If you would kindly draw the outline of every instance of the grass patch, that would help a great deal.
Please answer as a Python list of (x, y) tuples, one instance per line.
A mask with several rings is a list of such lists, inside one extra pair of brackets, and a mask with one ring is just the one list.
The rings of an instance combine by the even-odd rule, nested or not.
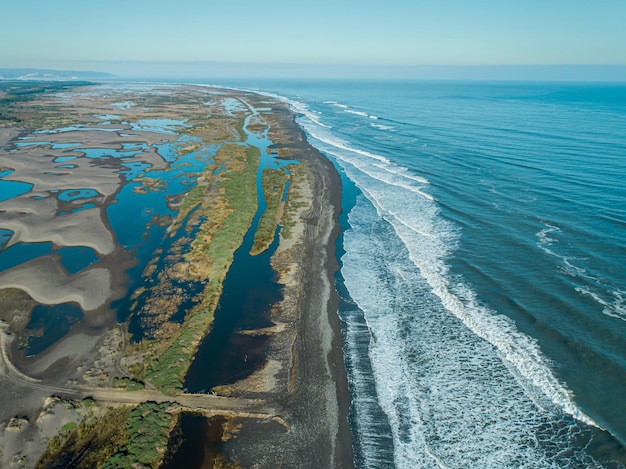
[(62, 433), (66, 433), (72, 430), (77, 427), (78, 424), (75, 422), (69, 422), (65, 424), (64, 424), (61, 429), (60, 432)]
[(262, 183), (263, 191), (267, 207), (260, 221), (255, 237), (255, 242), (249, 254), (256, 255), (267, 250), (273, 241), (278, 219), (278, 211), (283, 195), (285, 185), (288, 179), (286, 172), (282, 169), (264, 169), (262, 175)]
[(181, 213), (182, 212), (187, 213), (190, 209), (194, 207), (201, 202), (207, 187), (202, 185), (196, 185), (187, 193), (179, 209)]
[(283, 238), (288, 239), (292, 236), (292, 232), (298, 221), (298, 212), (301, 208), (309, 205), (309, 202), (305, 201), (297, 191), (297, 186), (304, 183), (306, 168), (306, 162), (304, 161), (299, 164), (290, 167), (291, 177), (291, 184), (287, 200), (286, 199), (283, 215), (281, 222), (282, 228), (281, 234)]
[[(180, 330), (179, 334), (174, 339), (169, 347), (162, 351), (158, 350), (158, 343), (149, 343), (146, 351), (149, 358), (145, 362), (144, 371), (146, 380), (166, 394), (173, 395), (179, 392), (183, 389), (184, 378), (200, 341), (209, 331), (214, 319), (214, 311), (217, 301), (208, 300), (206, 306), (195, 310), (184, 326)], [(218, 298), (218, 294), (205, 292), (205, 296)]]
[(235, 127), (241, 141), (245, 141), (247, 139), (247, 135), (244, 129), (245, 123), (245, 118), (239, 118), (237, 122)]
[(58, 467), (69, 467), (77, 469), (105, 468), (109, 469), (134, 468), (158, 468), (165, 453), (174, 417), (166, 411), (171, 404), (163, 403), (146, 402), (135, 406), (127, 406), (107, 409), (106, 413), (99, 418), (87, 417), (78, 425), (72, 423), (64, 425), (58, 436), (51, 440), (46, 451), (37, 463), (36, 468), (40, 469)]
[(34, 100), (46, 93), (57, 92), (67, 90), (74, 87), (92, 85), (93, 83), (85, 81), (58, 82), (25, 81), (19, 80), (17, 81), (0, 81), (0, 122), (0, 126), (5, 125), (13, 125), (19, 123), (28, 122), (28, 126), (41, 126), (46, 122), (48, 118), (57, 118), (61, 113), (59, 109), (49, 105), (33, 114), (34, 109), (25, 109), (22, 105), (23, 103)]
[(130, 407), (110, 408), (101, 418), (86, 418), (79, 424), (73, 428), (64, 426), (60, 434), (51, 440), (45, 452), (36, 464), (36, 468), (66, 467), (79, 468), (89, 468), (102, 467), (103, 462), (116, 453), (126, 440), (126, 422), (131, 411)]
[(128, 391), (134, 391), (141, 390), (145, 388), (144, 383), (138, 380), (131, 378), (124, 377), (122, 378), (114, 378), (112, 382), (112, 386), (116, 388), (126, 389)]
[(166, 403), (159, 404), (152, 402), (147, 402), (139, 405), (131, 410), (128, 416), (125, 427), (126, 441), (124, 445), (103, 464), (103, 469), (126, 469), (147, 467), (152, 468), (158, 468), (166, 451), (169, 435), (173, 422), (173, 417), (166, 411), (170, 404)]

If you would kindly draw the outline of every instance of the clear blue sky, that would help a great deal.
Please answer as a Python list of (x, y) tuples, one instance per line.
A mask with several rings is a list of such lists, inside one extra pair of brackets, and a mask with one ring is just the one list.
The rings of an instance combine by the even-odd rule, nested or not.
[(110, 0), (99, 2), (83, 0), (5, 0), (1, 8), (2, 22), (0, 29), (0, 67), (24, 67), (107, 70), (106, 61), (114, 74), (119, 72), (120, 62), (147, 62), (151, 63), (204, 61), (228, 63), (396, 66), (434, 65), (597, 64), (626, 66), (626, 0), (320, 0), (304, 2), (295, 0), (238, 1), (214, 0)]

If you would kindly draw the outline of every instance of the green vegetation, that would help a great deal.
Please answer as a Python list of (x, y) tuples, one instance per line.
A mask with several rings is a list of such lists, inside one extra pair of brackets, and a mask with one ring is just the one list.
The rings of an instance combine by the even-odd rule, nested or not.
[(171, 404), (147, 402), (134, 407), (128, 406), (108, 409), (104, 415), (99, 418), (88, 416), (78, 425), (72, 422), (63, 426), (59, 435), (52, 439), (46, 451), (37, 463), (36, 468), (69, 467), (78, 469), (105, 468), (109, 469), (134, 468), (158, 468), (167, 447), (168, 436), (173, 425), (173, 416), (166, 411)]
[[(166, 394), (173, 395), (180, 392), (183, 387), (184, 378), (193, 358), (198, 344), (211, 327), (214, 317), (213, 313), (215, 308), (210, 305), (195, 310), (180, 330), (169, 347), (164, 350), (157, 356), (150, 353), (142, 370), (146, 380)], [(154, 344), (148, 344), (149, 347)]]
[[(229, 170), (221, 173), (220, 188), (222, 203), (211, 209), (211, 215), (192, 244), (192, 251), (185, 258), (201, 272), (203, 263), (209, 267), (204, 267), (208, 282), (203, 295), (203, 300), (190, 314), (169, 343), (143, 341), (141, 345), (144, 358), (143, 368), (133, 370), (139, 380), (144, 379), (163, 392), (171, 395), (182, 390), (184, 378), (194, 356), (199, 342), (209, 331), (214, 319), (214, 313), (222, 288), (222, 282), (232, 262), (235, 250), (240, 246), (244, 235), (249, 228), (257, 208), (257, 200), (255, 180), (261, 151), (255, 147), (247, 147), (241, 161), (235, 161), (236, 154), (227, 152), (232, 159)], [(197, 186), (198, 190), (190, 192), (182, 205), (187, 210), (201, 202), (207, 187)], [(185, 211), (181, 209), (178, 216), (184, 216)]]
[(7, 94), (0, 97), (0, 101), (22, 101), (27, 100), (34, 95), (47, 92), (53, 92), (66, 90), (73, 87), (92, 85), (92, 82), (84, 81), (57, 81), (53, 82), (16, 80), (0, 81), (0, 90)]
[(226, 268), (231, 265), (233, 253), (240, 245), (244, 235), (249, 228), (258, 207), (256, 185), (256, 177), (260, 156), (260, 150), (256, 147), (247, 147), (246, 152), (246, 158), (247, 164), (242, 172), (229, 172), (225, 174), (220, 185), (223, 189), (223, 196), (226, 200), (230, 213), (222, 224), (221, 229), (217, 232), (212, 241), (206, 248), (205, 253), (213, 262), (213, 266), (219, 266)]
[(245, 123), (245, 118), (239, 118), (236, 125), (236, 130), (238, 134), (241, 141), (245, 141), (247, 137), (247, 135), (244, 129)]
[(120, 450), (110, 457), (103, 465), (104, 469), (140, 468), (144, 467), (155, 468), (159, 466), (167, 447), (169, 433), (173, 425), (173, 415), (166, 413), (170, 403), (160, 403), (147, 402), (139, 405), (130, 411), (126, 424), (125, 432), (127, 436), (127, 440)]
[(135, 379), (124, 377), (122, 378), (114, 378), (112, 382), (112, 386), (116, 388), (120, 388), (125, 389), (128, 391), (135, 391), (140, 390), (145, 388), (144, 383)]
[(72, 430), (77, 427), (77, 423), (75, 422), (69, 422), (65, 424), (64, 424), (61, 429), (60, 432), (62, 433), (66, 433)]
[(189, 209), (193, 208), (199, 203), (200, 203), (206, 191), (207, 187), (202, 185), (196, 185), (187, 193), (184, 200), (179, 209), (180, 213), (181, 212), (187, 213)]
[[(113, 378), (112, 386), (134, 392), (152, 386), (167, 394), (173, 395), (182, 391), (185, 376), (201, 341), (211, 329), (225, 276), (258, 208), (256, 179), (261, 154), (258, 148), (241, 146), (246, 137), (244, 112), (206, 117), (207, 109), (197, 98), (175, 97), (155, 100), (151, 97), (137, 97), (133, 110), (120, 110), (120, 122), (131, 122), (144, 116), (144, 112), (179, 112), (171, 117), (189, 117), (194, 126), (183, 131), (188, 135), (201, 138), (205, 145), (215, 145), (218, 149), (213, 158), (214, 166), (207, 169), (194, 188), (187, 193), (179, 208), (178, 218), (168, 227), (180, 241), (164, 254), (172, 258), (172, 264), (178, 268), (165, 272), (180, 281), (206, 282), (201, 297), (193, 300), (201, 302), (181, 322), (153, 321), (162, 333), (157, 340), (144, 340), (138, 344), (125, 344), (123, 367), (130, 362), (129, 369), (136, 378)], [(145, 402), (139, 405), (101, 408), (92, 399), (81, 402), (86, 411), (77, 415), (87, 415), (78, 423), (70, 422), (63, 426), (37, 464), (38, 468), (61, 467), (86, 468), (135, 468), (158, 467), (167, 448), (167, 441), (176, 417), (169, 412), (170, 403)], [(94, 122), (90, 103), (51, 97), (37, 101), (36, 97), (48, 92), (61, 91), (71, 86), (85, 86), (86, 82), (59, 83), (17, 83), (13, 89), (8, 82), (0, 82), (0, 126), (22, 122), (22, 126), (34, 127), (48, 125), (53, 129), (69, 120), (73, 122)], [(281, 209), (281, 199), (287, 176), (283, 170), (266, 170), (262, 176), (264, 193), (269, 207), (261, 221), (255, 242), (270, 245)], [(0, 305), (22, 302), (32, 309), (28, 295), (8, 295), (0, 295)], [(180, 155), (199, 150), (195, 143), (177, 148)], [(160, 298), (165, 288), (149, 287), (145, 294)], [(291, 195), (286, 206), (285, 221), (294, 206)], [(260, 131), (266, 128), (260, 123), (251, 123), (249, 130)], [(158, 186), (145, 182), (141, 190), (158, 190)], [(172, 104), (189, 106), (183, 109), (165, 109)], [(160, 314), (160, 308), (154, 307), (155, 315)], [(200, 103), (200, 110), (190, 107)], [(154, 108), (154, 104), (162, 105), (163, 109)]]
[(51, 440), (46, 451), (37, 463), (36, 468), (66, 467), (79, 468), (90, 468), (101, 467), (103, 462), (115, 454), (124, 443), (126, 439), (125, 426), (131, 411), (130, 407), (111, 408), (99, 419), (88, 417), (75, 427), (71, 428), (64, 426), (60, 434)]
[[(282, 236), (287, 239), (291, 238), (291, 233), (298, 221), (297, 216), (299, 209), (309, 205), (306, 201), (302, 200), (302, 196), (295, 191), (290, 189), (285, 205), (281, 222), (282, 228)], [(306, 162), (300, 162), (302, 163), (290, 167), (292, 186), (296, 186), (304, 180), (305, 174)]]
[(279, 210), (285, 186), (288, 180), (286, 172), (282, 169), (263, 169), (262, 182), (263, 191), (267, 207), (259, 223), (259, 226), (255, 235), (255, 241), (250, 253), (256, 255), (267, 250), (272, 243), (278, 222)]
[[(25, 102), (34, 100), (44, 93), (56, 92), (66, 90), (73, 87), (92, 85), (93, 83), (85, 81), (59, 82), (25, 81), (20, 80), (16, 81), (0, 81), (0, 126), (14, 124), (27, 121), (30, 126), (39, 121), (37, 113), (33, 114), (26, 111), (20, 106)], [(46, 113), (49, 114), (59, 111), (51, 106), (46, 106)]]
[(203, 147), (200, 143), (193, 143), (187, 145), (179, 146), (176, 150), (177, 154), (183, 156), (181, 155), (186, 155), (197, 151)]

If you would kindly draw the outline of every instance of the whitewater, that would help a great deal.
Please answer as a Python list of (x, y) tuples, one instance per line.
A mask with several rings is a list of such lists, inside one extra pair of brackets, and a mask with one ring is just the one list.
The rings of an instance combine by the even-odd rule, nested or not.
[(626, 193), (622, 182), (626, 176), (626, 88), (599, 85), (369, 82), (311, 82), (262, 84), (262, 89), (289, 103), (310, 142), (335, 164), (343, 179), (342, 235), (338, 243), (341, 266), (336, 285), (341, 296), (345, 355), (353, 399), (350, 421), (354, 436), (355, 462), (358, 467), (440, 468), (553, 467), (623, 467), (626, 403), (621, 393), (626, 383), (625, 328)]

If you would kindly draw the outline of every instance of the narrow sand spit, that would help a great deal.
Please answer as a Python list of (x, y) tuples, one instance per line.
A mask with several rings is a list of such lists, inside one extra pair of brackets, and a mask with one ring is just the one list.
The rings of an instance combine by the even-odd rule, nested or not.
[(288, 241), (282, 240), (272, 262), (284, 286), (284, 299), (272, 314), (273, 327), (263, 331), (271, 336), (267, 363), (250, 377), (235, 384), (216, 388), (216, 392), (241, 397), (263, 397), (280, 408), (289, 431), (265, 421), (236, 420), (242, 425), (237, 436), (223, 445), (224, 454), (236, 460), (244, 467), (353, 468), (352, 441), (347, 419), (350, 400), (341, 344), (341, 328), (338, 316), (338, 296), (334, 286), (333, 275), (337, 268), (334, 243), (338, 234), (337, 218), (340, 210), (341, 190), (339, 177), (331, 162), (309, 145), (304, 134), (287, 108), (277, 106), (273, 111), (284, 140), (283, 148), (290, 149), (289, 158), (298, 160), (306, 165), (306, 176), (292, 187), (307, 203), (297, 212), (299, 221)]

